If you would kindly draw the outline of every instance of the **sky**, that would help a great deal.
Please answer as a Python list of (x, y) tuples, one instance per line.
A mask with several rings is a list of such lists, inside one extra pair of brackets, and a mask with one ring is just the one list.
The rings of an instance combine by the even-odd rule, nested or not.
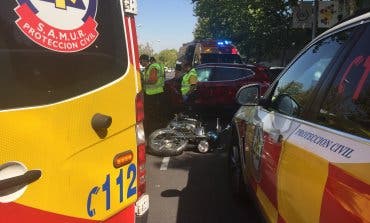
[(136, 21), (139, 45), (149, 43), (156, 53), (157, 53), (165, 49), (174, 49), (178, 50), (182, 44), (193, 40), (193, 32), (196, 23), (196, 19), (193, 14), (193, 6), (190, 0), (138, 0), (138, 14), (136, 17)]

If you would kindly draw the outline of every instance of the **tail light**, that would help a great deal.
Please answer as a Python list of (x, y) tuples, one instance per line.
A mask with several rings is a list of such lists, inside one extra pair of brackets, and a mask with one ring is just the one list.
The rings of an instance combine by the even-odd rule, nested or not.
[(137, 94), (136, 99), (136, 122), (138, 123), (143, 121), (144, 119), (144, 100), (143, 93), (141, 92)]
[(138, 176), (138, 197), (139, 197), (146, 192), (146, 157), (145, 140), (145, 136), (143, 123), (144, 117), (144, 112), (143, 93), (138, 93), (136, 99), (136, 122), (137, 120), (136, 128), (137, 150), (137, 154)]

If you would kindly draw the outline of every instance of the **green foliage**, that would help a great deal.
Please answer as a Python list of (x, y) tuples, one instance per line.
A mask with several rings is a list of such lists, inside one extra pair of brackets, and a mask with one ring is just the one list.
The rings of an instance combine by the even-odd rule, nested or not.
[[(281, 55), (282, 50), (291, 47), (293, 42), (298, 43), (295, 40), (295, 35), (302, 36), (302, 32), (293, 32), (291, 28), (292, 18), (292, 7), (298, 2), (294, 0), (198, 0), (193, 0), (195, 15), (199, 18), (194, 33), (196, 39), (212, 38), (219, 39), (231, 39), (237, 46), (241, 54), (249, 58), (254, 58), (258, 61), (275, 57)], [(301, 39), (303, 45), (309, 41), (310, 36)]]
[(155, 58), (157, 62), (162, 63), (164, 66), (174, 68), (175, 66), (176, 61), (177, 57), (177, 50), (173, 49), (165, 49), (158, 53), (155, 53), (153, 48), (152, 47), (149, 43), (144, 44), (146, 45), (139, 44), (139, 55), (146, 54)]
[(156, 60), (161, 63), (165, 65), (163, 66), (174, 68), (175, 66), (176, 61), (177, 57), (177, 50), (173, 49), (166, 49), (164, 50), (163, 50), (155, 56)]

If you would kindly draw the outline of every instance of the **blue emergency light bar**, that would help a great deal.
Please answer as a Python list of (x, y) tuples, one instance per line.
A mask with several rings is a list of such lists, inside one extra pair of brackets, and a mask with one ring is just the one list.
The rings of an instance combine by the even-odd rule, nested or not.
[(233, 42), (226, 40), (222, 41), (218, 41), (217, 44), (218, 46), (222, 46), (229, 45)]

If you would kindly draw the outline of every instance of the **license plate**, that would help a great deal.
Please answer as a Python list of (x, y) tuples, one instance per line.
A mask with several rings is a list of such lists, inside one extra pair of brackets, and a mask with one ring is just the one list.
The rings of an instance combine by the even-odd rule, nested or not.
[(136, 215), (140, 216), (144, 214), (145, 214), (145, 213), (149, 208), (149, 195), (145, 194), (144, 195), (143, 194), (137, 202), (136, 201), (135, 207), (135, 211)]

